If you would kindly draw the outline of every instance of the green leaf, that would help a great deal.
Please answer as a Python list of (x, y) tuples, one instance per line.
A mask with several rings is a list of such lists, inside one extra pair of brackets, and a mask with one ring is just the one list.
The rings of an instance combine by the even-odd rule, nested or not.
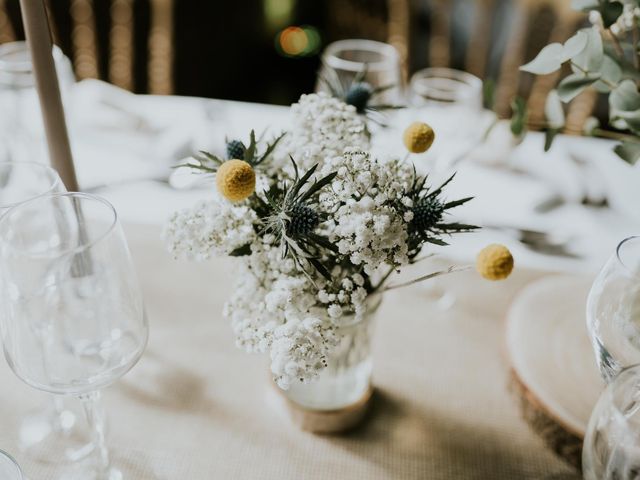
[(621, 158), (629, 164), (634, 165), (640, 158), (640, 143), (634, 142), (624, 142), (614, 147), (614, 152)]
[(487, 78), (483, 83), (483, 104), (486, 109), (493, 110), (495, 103), (495, 98), (496, 84), (495, 80), (491, 78)]
[(618, 84), (622, 77), (622, 69), (615, 59), (611, 58), (609, 55), (605, 55), (603, 61), (600, 71), (601, 76), (601, 80), (595, 83), (594, 87), (601, 93), (609, 93), (611, 90), (610, 84)]
[(555, 129), (562, 129), (565, 124), (565, 113), (559, 96), (557, 90), (552, 90), (547, 97), (545, 105), (545, 117), (550, 128)]
[(588, 33), (584, 30), (579, 30), (575, 35), (570, 38), (564, 43), (563, 50), (562, 54), (560, 59), (562, 63), (578, 55), (584, 51), (587, 45), (589, 38)]
[(559, 43), (552, 43), (543, 48), (533, 60), (519, 68), (523, 71), (539, 75), (549, 74), (555, 72), (560, 68), (562, 63), (561, 59), (564, 51), (563, 45)]
[(545, 131), (545, 140), (544, 151), (547, 152), (550, 150), (554, 139), (560, 133), (561, 129), (551, 128), (550, 128)]
[(244, 160), (248, 163), (252, 164), (253, 161), (255, 156), (256, 150), (256, 142), (255, 131), (251, 129), (250, 136), (250, 141), (249, 145), (246, 149), (245, 151)]
[(511, 106), (513, 114), (512, 115), (510, 127), (511, 131), (514, 136), (518, 137), (524, 134), (526, 129), (527, 120), (528, 114), (526, 102), (522, 97), (517, 97), (512, 101)]
[(622, 3), (614, 2), (604, 2), (598, 9), (602, 17), (605, 28), (608, 28), (615, 23), (620, 16), (623, 12), (623, 7)]
[(575, 10), (586, 11), (598, 8), (599, 4), (598, 0), (571, 0), (571, 7)]
[(604, 49), (601, 34), (594, 28), (580, 30), (586, 33), (587, 37), (587, 42), (586, 46), (581, 53), (572, 57), (572, 68), (575, 73), (582, 72), (587, 72), (591, 73), (595, 72), (599, 72), (604, 59)]
[(636, 85), (632, 80), (624, 80), (619, 84), (617, 88), (612, 91), (609, 97), (610, 113), (610, 117), (612, 122), (622, 121), (628, 128), (636, 132), (640, 131), (640, 94)]
[(561, 100), (566, 103), (570, 101), (588, 87), (596, 82), (600, 78), (599, 74), (588, 75), (586, 76), (579, 73), (577, 74), (573, 74), (566, 77), (561, 81), (557, 88), (558, 95)]

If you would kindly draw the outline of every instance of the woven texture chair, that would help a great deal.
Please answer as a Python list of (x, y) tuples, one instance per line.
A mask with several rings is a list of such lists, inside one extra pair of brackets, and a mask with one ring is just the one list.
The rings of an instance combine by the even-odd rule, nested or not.
[[(100, 78), (128, 90), (161, 94), (168, 94), (173, 92), (173, 0), (151, 0), (144, 2), (129, 0), (48, 0), (47, 4), (54, 40), (71, 58), (78, 78)], [(0, 0), (0, 44), (23, 37), (18, 0)]]

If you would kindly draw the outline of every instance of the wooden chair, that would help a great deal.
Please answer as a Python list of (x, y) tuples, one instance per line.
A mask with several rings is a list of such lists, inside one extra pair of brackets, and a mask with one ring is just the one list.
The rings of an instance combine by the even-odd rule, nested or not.
[[(173, 90), (173, 0), (150, 0), (146, 2), (137, 2), (133, 0), (48, 0), (47, 4), (52, 26), (54, 41), (71, 57), (78, 79), (99, 78), (129, 90), (160, 94), (170, 94)], [(11, 41), (23, 37), (20, 21), (18, 0), (0, 0), (0, 43)], [(96, 18), (109, 18), (107, 22), (96, 22)]]

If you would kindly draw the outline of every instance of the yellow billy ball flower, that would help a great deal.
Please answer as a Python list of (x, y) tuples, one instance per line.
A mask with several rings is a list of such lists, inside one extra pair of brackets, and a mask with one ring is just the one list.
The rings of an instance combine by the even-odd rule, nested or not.
[(233, 159), (224, 162), (219, 168), (216, 175), (216, 182), (218, 190), (225, 198), (233, 202), (242, 201), (251, 195), (255, 190), (256, 178), (255, 173), (251, 165), (243, 160)]
[(494, 281), (506, 279), (512, 272), (514, 265), (514, 260), (512, 255), (508, 248), (503, 245), (497, 244), (491, 244), (482, 249), (477, 256), (476, 264), (476, 268), (480, 275), (486, 279)]
[(433, 143), (435, 138), (435, 134), (432, 128), (428, 124), (421, 122), (414, 122), (404, 131), (403, 140), (406, 147), (411, 153), (422, 153), (427, 151)]

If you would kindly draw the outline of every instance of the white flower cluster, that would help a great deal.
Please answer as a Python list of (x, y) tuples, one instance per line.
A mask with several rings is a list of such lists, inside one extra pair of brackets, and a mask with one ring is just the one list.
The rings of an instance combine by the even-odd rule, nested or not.
[(244, 257), (244, 266), (231, 299), (225, 306), (224, 315), (231, 320), (238, 346), (250, 352), (270, 352), (272, 361), (271, 366), (275, 381), (281, 388), (286, 389), (295, 381), (308, 382), (317, 376), (326, 365), (328, 355), (337, 342), (334, 322), (319, 305), (317, 289), (307, 277), (296, 269), (293, 260), (281, 260), (281, 250), (275, 245), (273, 236), (265, 236), (261, 242), (254, 242), (252, 255)]
[(257, 221), (256, 213), (246, 206), (239, 206), (220, 200), (199, 202), (195, 207), (176, 212), (170, 219), (163, 234), (169, 251), (177, 258), (181, 257), (199, 261), (208, 259), (213, 256), (227, 255), (239, 248), (253, 242), (256, 237), (254, 225)]
[(403, 195), (408, 191), (412, 177), (412, 170), (399, 162), (394, 162), (383, 164), (374, 159), (366, 152), (356, 149), (349, 149), (343, 155), (332, 158), (322, 167), (322, 173), (337, 172), (330, 191), (321, 194), (321, 201), (337, 207), (330, 220), (330, 240), (336, 243), (341, 254), (348, 256), (354, 265), (362, 265), (365, 273), (372, 275), (383, 264), (398, 266), (408, 263), (407, 229), (406, 224), (409, 219), (404, 219), (393, 205), (397, 201), (409, 207), (411, 200)]
[(365, 121), (357, 113), (355, 108), (323, 92), (315, 94), (302, 95), (298, 103), (291, 105), (291, 129), (281, 144), (278, 155), (285, 166), (289, 167), (289, 154), (293, 157), (301, 169), (305, 170), (317, 163), (322, 164), (326, 158), (341, 155), (346, 148), (351, 147), (368, 148), (370, 143)]

